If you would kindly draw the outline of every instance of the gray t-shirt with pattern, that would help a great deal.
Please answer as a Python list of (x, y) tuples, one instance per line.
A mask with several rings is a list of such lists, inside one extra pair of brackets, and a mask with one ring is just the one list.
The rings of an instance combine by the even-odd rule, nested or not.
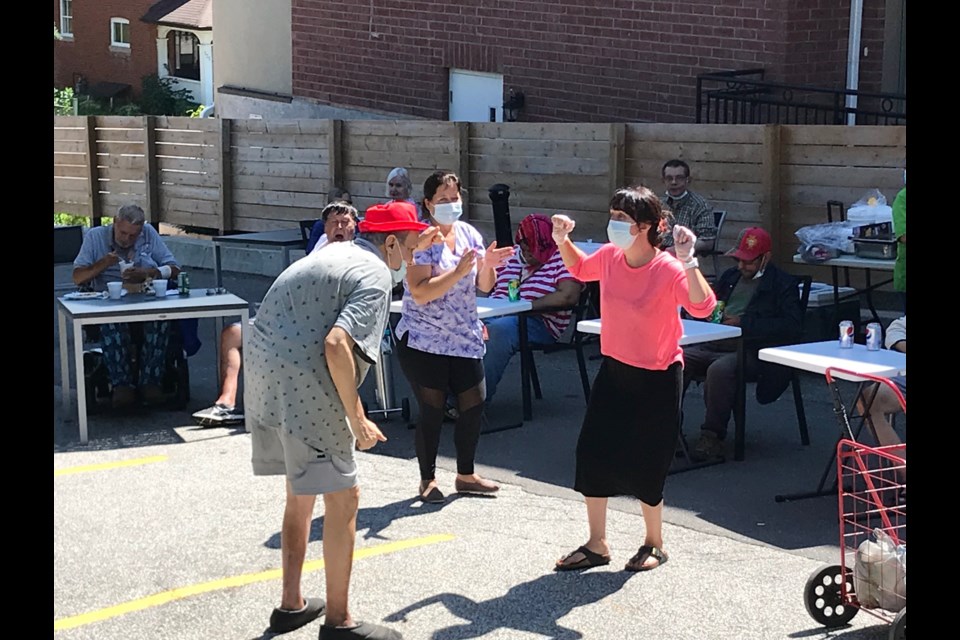
[(250, 423), (279, 429), (318, 450), (349, 460), (353, 459), (355, 440), (348, 423), (347, 414), (334, 385), (324, 354), (324, 339), (335, 325), (344, 329), (355, 341), (354, 357), (357, 370), (357, 387), (362, 382), (371, 364), (378, 360), (381, 341), (389, 311), (391, 280), (387, 266), (378, 256), (353, 241), (332, 244), (299, 260), (283, 271), (268, 291), (249, 330), (249, 337), (245, 344), (245, 413)]

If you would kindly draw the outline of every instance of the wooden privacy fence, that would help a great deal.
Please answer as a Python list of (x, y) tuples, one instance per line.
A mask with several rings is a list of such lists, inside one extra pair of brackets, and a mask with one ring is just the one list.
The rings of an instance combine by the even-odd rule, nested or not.
[(179, 117), (59, 117), (54, 117), (54, 210), (95, 218), (112, 215), (120, 205), (131, 201), (143, 206), (152, 222), (235, 231), (254, 231), (294, 226), (298, 220), (317, 218), (333, 185), (347, 189), (360, 210), (385, 199), (386, 175), (396, 165), (409, 169), (417, 199), (425, 178), (438, 167), (457, 171), (467, 190), (467, 215), (488, 239), (494, 236), (488, 187), (501, 182), (511, 186), (510, 210), (513, 224), (530, 212), (565, 213), (577, 219), (579, 236), (604, 239), (608, 199), (617, 186), (641, 183), (663, 193), (660, 171), (665, 160), (679, 157), (692, 165), (693, 188), (729, 215), (720, 246), (732, 246), (740, 230), (757, 223), (771, 230), (778, 255), (791, 254), (797, 245), (794, 233), (798, 227), (824, 221), (827, 200), (840, 200), (849, 206), (869, 189), (879, 188), (890, 202), (901, 187), (906, 151), (906, 127), (894, 126), (468, 123), (417, 121), (298, 120), (288, 121), (198, 119)]

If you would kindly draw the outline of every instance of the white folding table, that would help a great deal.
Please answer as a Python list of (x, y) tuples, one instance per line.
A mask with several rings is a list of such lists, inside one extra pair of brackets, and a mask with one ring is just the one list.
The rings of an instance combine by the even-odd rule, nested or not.
[[(82, 327), (86, 325), (194, 318), (241, 316), (242, 332), (247, 330), (249, 315), (249, 307), (246, 301), (231, 293), (207, 295), (205, 290), (192, 290), (189, 295), (169, 295), (163, 298), (132, 293), (119, 300), (102, 299), (84, 300), (65, 300), (62, 296), (57, 299), (62, 395), (62, 405), (66, 411), (69, 407), (69, 360), (67, 352), (67, 320), (71, 322), (74, 345), (74, 370), (76, 379), (78, 419), (81, 443), (86, 444), (88, 440), (85, 385), (83, 370), (83, 346)], [(218, 332), (214, 337), (217, 362), (219, 358), (220, 337)]]
[[(850, 296), (863, 294), (874, 321), (880, 323), (880, 318), (873, 301), (872, 292), (879, 287), (892, 282), (892, 278), (888, 278), (876, 283), (872, 283), (871, 272), (876, 271), (893, 272), (896, 260), (864, 258), (852, 255), (843, 255), (833, 259), (815, 263), (805, 262), (798, 253), (793, 256), (793, 263), (815, 266), (831, 267), (834, 294), (834, 305), (835, 317), (839, 323), (839, 305), (841, 298), (839, 291), (839, 281), (838, 268), (848, 269), (853, 268), (864, 270), (866, 286)], [(849, 277), (847, 277), (846, 285), (849, 285)], [(859, 323), (859, 318), (854, 319)]]
[[(759, 351), (759, 360), (782, 365), (825, 376), (827, 368), (848, 370), (855, 375), (839, 372), (833, 372), (834, 377), (859, 383), (851, 408), (856, 406), (857, 400), (863, 395), (864, 379), (854, 374), (868, 374), (887, 378), (906, 375), (906, 354), (891, 350), (870, 351), (863, 345), (853, 343), (852, 348), (840, 348), (838, 340), (827, 341), (786, 346), (765, 348)], [(836, 487), (829, 490), (824, 490), (828, 477), (835, 476), (833, 464), (836, 452), (834, 448), (816, 490), (808, 493), (777, 495), (775, 501), (780, 502), (830, 495), (836, 492)], [(844, 432), (840, 431), (838, 439), (844, 437)]]
[[(685, 346), (734, 338), (738, 339), (742, 337), (742, 330), (738, 327), (696, 320), (682, 319), (683, 334), (680, 340), (680, 346)], [(744, 459), (745, 439), (745, 382), (743, 376), (743, 347), (741, 339), (738, 348), (737, 387), (738, 391), (734, 409), (735, 432), (734, 451), (734, 459), (740, 461)], [(599, 335), (601, 331), (601, 319), (581, 320), (577, 325), (577, 331)]]

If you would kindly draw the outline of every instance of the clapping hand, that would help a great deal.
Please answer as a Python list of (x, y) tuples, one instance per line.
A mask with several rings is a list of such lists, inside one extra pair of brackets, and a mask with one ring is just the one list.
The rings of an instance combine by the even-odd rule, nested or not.
[(386, 436), (382, 433), (375, 423), (365, 416), (357, 416), (357, 450), (367, 450), (373, 447), (379, 442), (383, 442), (387, 440)]
[(551, 220), (553, 224), (552, 237), (558, 246), (564, 243), (568, 236), (573, 230), (576, 222), (567, 216), (560, 214), (552, 216)]
[(491, 269), (495, 270), (504, 264), (514, 253), (514, 247), (497, 248), (497, 242), (493, 241), (487, 249), (482, 259), (481, 265), (481, 269)]
[(688, 262), (695, 254), (695, 245), (697, 238), (695, 234), (689, 229), (680, 225), (674, 225), (672, 231), (674, 240), (675, 256), (682, 262)]
[(438, 226), (431, 226), (420, 233), (415, 251), (424, 251), (434, 244), (441, 244), (444, 240), (444, 236)]
[(454, 270), (458, 277), (461, 278), (470, 273), (475, 265), (477, 253), (475, 249), (470, 249), (462, 256)]

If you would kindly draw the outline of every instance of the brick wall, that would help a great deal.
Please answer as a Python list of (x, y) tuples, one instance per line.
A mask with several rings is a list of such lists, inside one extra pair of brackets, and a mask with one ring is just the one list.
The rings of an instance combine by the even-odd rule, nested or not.
[[(150, 0), (98, 0), (94, 2), (74, 0), (72, 4), (73, 20), (73, 38), (54, 42), (54, 83), (56, 87), (73, 86), (76, 73), (86, 78), (90, 86), (101, 81), (128, 83), (132, 86), (135, 95), (139, 95), (142, 77), (157, 72), (156, 38), (157, 30), (155, 25), (141, 22), (140, 18), (154, 2)], [(126, 18), (130, 23), (130, 49), (126, 51), (111, 48), (110, 18)], [(54, 22), (60, 28), (60, 0), (54, 0)]]
[[(514, 87), (523, 91), (528, 101), (521, 119), (535, 121), (694, 121), (696, 75), (708, 71), (764, 67), (770, 80), (799, 81), (829, 86), (844, 85), (849, 0), (676, 0), (672, 3), (632, 0), (501, 0), (495, 3), (473, 0), (451, 3), (429, 0), (359, 3), (346, 0), (292, 0), (293, 92), (296, 96), (324, 102), (435, 119), (447, 118), (448, 68), (503, 73), (505, 90)], [(882, 26), (883, 0), (867, 0), (871, 12), (865, 11), (865, 39), (872, 60), (881, 60), (866, 36)]]

